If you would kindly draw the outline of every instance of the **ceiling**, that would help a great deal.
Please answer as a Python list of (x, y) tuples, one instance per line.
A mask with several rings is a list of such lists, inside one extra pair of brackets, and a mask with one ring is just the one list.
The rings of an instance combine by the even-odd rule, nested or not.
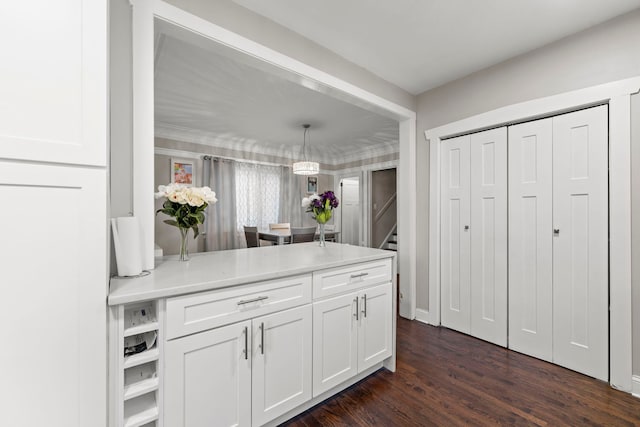
[[(398, 153), (398, 121), (328, 95), (319, 85), (182, 29), (156, 22), (155, 115), (156, 135), (160, 137), (287, 159), (302, 159), (303, 123), (311, 123), (306, 156), (323, 164), (336, 166), (366, 158)], [(400, 0), (388, 1), (350, 0), (324, 0), (320, 2), (308, 0), (232, 0), (243, 6), (297, 32), (404, 89), (415, 94), (446, 83), (589, 27), (640, 6), (640, 0)]]
[(217, 147), (287, 158), (302, 158), (303, 134), (302, 124), (312, 124), (307, 139), (307, 156), (311, 159), (331, 166), (378, 155), (398, 153), (398, 122), (308, 88), (295, 81), (252, 66), (250, 58), (243, 60), (208, 41), (193, 43), (162, 33), (156, 39), (155, 94), (155, 120), (156, 136)]
[(640, 0), (406, 0), (381, 1), (360, 0), (233, 0), (234, 2), (290, 29), (413, 94), (418, 94), (552, 42), (640, 7)]

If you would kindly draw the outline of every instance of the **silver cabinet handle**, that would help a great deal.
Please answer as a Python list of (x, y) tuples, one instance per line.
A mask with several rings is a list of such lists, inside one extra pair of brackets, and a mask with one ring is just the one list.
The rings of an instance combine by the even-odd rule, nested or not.
[(356, 297), (354, 300), (356, 305), (355, 315), (354, 313), (356, 320), (359, 320), (359, 306), (358, 302), (359, 300), (357, 296)]
[(560, 229), (556, 228), (553, 230), (553, 234), (557, 236), (560, 234)]
[(363, 296), (363, 308), (362, 312), (365, 319), (367, 316), (367, 296), (365, 293)]
[(249, 359), (248, 358), (248, 327), (245, 326), (244, 331), (245, 338), (244, 347), (244, 352), (243, 350), (245, 360)]
[(255, 298), (246, 300), (241, 300), (237, 302), (237, 305), (241, 305), (250, 303), (265, 300), (269, 298), (268, 296), (260, 296)]
[(264, 354), (264, 322), (262, 322), (260, 326), (261, 336), (261, 342), (260, 346), (261, 354)]
[(363, 277), (368, 275), (370, 273), (364, 272), (363, 273), (355, 274), (351, 274), (351, 276), (350, 276), (352, 279), (357, 278)]

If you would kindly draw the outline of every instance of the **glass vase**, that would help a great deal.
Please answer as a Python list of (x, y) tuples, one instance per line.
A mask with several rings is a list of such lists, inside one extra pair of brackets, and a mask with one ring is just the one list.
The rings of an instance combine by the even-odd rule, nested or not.
[(325, 224), (323, 223), (319, 223), (319, 246), (322, 247), (326, 247), (325, 234)]
[(179, 261), (188, 261), (189, 259), (188, 253), (187, 238), (189, 228), (185, 228), (179, 227), (178, 228), (180, 232), (180, 240)]

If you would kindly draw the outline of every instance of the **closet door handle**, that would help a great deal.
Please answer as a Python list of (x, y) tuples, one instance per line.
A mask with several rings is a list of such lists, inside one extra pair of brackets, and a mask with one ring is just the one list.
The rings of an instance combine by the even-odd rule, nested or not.
[(468, 231), (470, 227), (468, 226), (470, 225), (465, 225), (464, 228), (465, 231)]
[(553, 230), (553, 234), (556, 236), (559, 236), (560, 232), (560, 229), (556, 228)]

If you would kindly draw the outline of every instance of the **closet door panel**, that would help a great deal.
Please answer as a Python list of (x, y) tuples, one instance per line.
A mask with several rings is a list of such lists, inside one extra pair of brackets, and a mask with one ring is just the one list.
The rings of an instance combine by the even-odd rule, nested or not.
[(442, 325), (466, 333), (470, 333), (470, 234), (469, 230), (470, 220), (470, 153), (469, 144), (470, 136), (467, 135), (443, 141), (442, 149), (441, 220), (441, 301)]
[(471, 335), (502, 346), (507, 346), (507, 129), (503, 127), (470, 135), (471, 180), (470, 184), (471, 204), (471, 222), (470, 226), (471, 250), (470, 285), (471, 293)]
[(548, 361), (552, 360), (553, 325), (552, 310), (553, 285), (552, 226), (552, 119), (545, 119), (509, 127), (509, 227), (509, 285), (509, 348)]
[(603, 380), (608, 380), (608, 151), (607, 106), (601, 106), (555, 117), (553, 121), (554, 143), (554, 208), (553, 213), (554, 231), (553, 242), (554, 264), (554, 327), (553, 342), (555, 363)]

